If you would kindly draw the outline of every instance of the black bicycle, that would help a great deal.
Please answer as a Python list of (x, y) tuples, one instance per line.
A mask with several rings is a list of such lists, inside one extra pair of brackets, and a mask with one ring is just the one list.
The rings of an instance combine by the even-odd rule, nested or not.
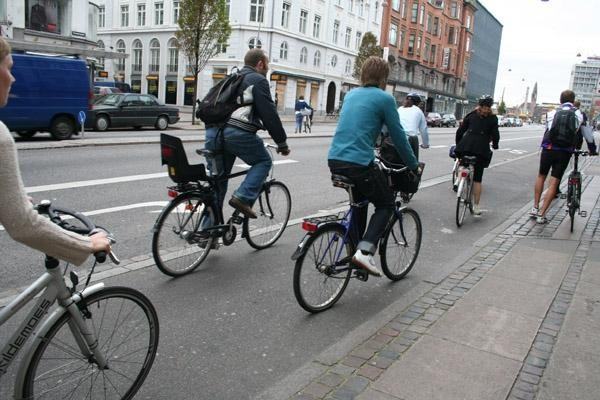
[[(282, 182), (275, 180), (272, 176), (264, 183), (255, 207), (258, 218), (249, 219), (236, 210), (228, 220), (224, 220), (223, 212), (217, 200), (221, 194), (218, 186), (218, 182), (247, 174), (247, 170), (223, 176), (208, 174), (204, 164), (189, 165), (181, 139), (161, 133), (161, 147), (162, 163), (168, 165), (168, 175), (177, 185), (168, 187), (168, 194), (172, 199), (161, 212), (153, 227), (152, 253), (157, 266), (163, 273), (174, 277), (188, 274), (197, 268), (206, 258), (211, 249), (217, 249), (221, 243), (226, 246), (233, 244), (237, 235), (236, 225), (242, 225), (242, 237), (255, 249), (264, 249), (274, 244), (282, 235), (287, 225), (291, 210), (291, 198), (289, 190)], [(199, 152), (208, 157), (212, 156), (211, 151), (203, 150)], [(273, 149), (277, 147), (266, 143), (266, 148)]]
[(574, 160), (574, 166), (568, 177), (568, 182), (566, 198), (567, 200), (567, 211), (570, 217), (570, 231), (573, 232), (574, 228), (575, 215), (578, 214), (584, 218), (588, 215), (586, 211), (580, 210), (581, 200), (581, 185), (582, 177), (581, 173), (578, 169), (578, 162), (579, 156), (587, 156), (590, 154), (586, 151), (576, 150), (573, 152)]

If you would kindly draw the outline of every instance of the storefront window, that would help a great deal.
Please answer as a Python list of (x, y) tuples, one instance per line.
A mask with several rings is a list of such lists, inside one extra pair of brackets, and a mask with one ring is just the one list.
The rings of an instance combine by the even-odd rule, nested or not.
[(28, 29), (39, 31), (59, 34), (65, 29), (67, 13), (69, 0), (26, 0), (26, 25)]

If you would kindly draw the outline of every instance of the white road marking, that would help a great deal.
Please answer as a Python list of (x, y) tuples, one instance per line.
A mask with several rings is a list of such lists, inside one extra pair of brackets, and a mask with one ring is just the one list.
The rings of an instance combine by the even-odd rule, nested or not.
[(433, 146), (431, 146), (429, 147), (433, 149), (442, 148), (446, 148), (450, 146), (448, 145), (437, 145)]
[(29, 187), (25, 188), (27, 193), (32, 193), (59, 190), (70, 189), (74, 188), (92, 186), (109, 184), (126, 182), (160, 178), (168, 176), (166, 172), (158, 173), (126, 176), (111, 178), (93, 180), (69, 182), (56, 184), (37, 186)]
[[(283, 160), (277, 160), (273, 162), (273, 165), (279, 165), (286, 164), (297, 163), (300, 161), (289, 159), (285, 159)], [(239, 163), (241, 164), (235, 164), (236, 167), (247, 169), (251, 167), (250, 166), (244, 163)]]

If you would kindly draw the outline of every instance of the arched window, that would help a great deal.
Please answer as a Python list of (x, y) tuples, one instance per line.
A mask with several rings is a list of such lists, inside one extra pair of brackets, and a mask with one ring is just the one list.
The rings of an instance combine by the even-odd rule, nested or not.
[(178, 62), (179, 54), (178, 43), (176, 39), (172, 38), (168, 44), (168, 53), (169, 57), (168, 62), (167, 72), (172, 73), (178, 73)]
[[(125, 44), (123, 40), (118, 40), (116, 44), (116, 52), (125, 54), (126, 52), (126, 48)], [(117, 62), (117, 70), (121, 72), (125, 71), (125, 60), (124, 58), (122, 59), (117, 59), (116, 64)]]
[(335, 55), (333, 55), (331, 59), (331, 65), (332, 67), (336, 67), (337, 63), (338, 59), (337, 61), (337, 56)]
[(249, 49), (258, 48), (258, 49), (262, 48), (262, 43), (260, 40), (260, 39), (255, 38), (251, 38), (248, 43), (248, 45)]
[(314, 55), (314, 59), (313, 66), (316, 67), (320, 67), (321, 58), (321, 54), (319, 50), (317, 50)]
[(280, 59), (283, 60), (287, 60), (288, 56), (288, 46), (287, 42), (282, 42), (282, 43), (280, 47)]
[(308, 52), (306, 47), (303, 47), (301, 51), (300, 58), (300, 63), (302, 63), (306, 64), (307, 62), (307, 58)]
[(348, 75), (351, 73), (352, 69), (352, 63), (350, 59), (349, 58), (346, 62), (345, 69), (345, 74)]
[(160, 44), (158, 40), (156, 39), (152, 39), (150, 43), (150, 59), (151, 57), (149, 72), (152, 73), (157, 73), (159, 72), (160, 60)]
[(140, 40), (136, 39), (133, 43), (132, 47), (133, 49), (133, 58), (132, 71), (135, 72), (141, 73), (142, 69), (142, 64), (143, 46)]

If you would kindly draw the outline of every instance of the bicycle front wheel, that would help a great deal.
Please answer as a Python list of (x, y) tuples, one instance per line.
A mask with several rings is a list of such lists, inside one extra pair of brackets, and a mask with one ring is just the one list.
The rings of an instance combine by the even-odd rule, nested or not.
[(216, 238), (209, 236), (203, 237), (197, 233), (205, 226), (210, 226), (215, 219), (214, 212), (211, 207), (205, 204), (200, 196), (191, 194), (174, 200), (168, 204), (158, 219), (152, 240), (152, 253), (157, 267), (165, 274), (175, 277), (187, 274), (196, 269), (206, 258)]
[(265, 184), (255, 204), (254, 208), (257, 213), (257, 219), (251, 219), (247, 218), (244, 220), (243, 231), (244, 235), (249, 245), (258, 250), (264, 249), (274, 244), (281, 236), (287, 226), (291, 210), (291, 199), (290, 192), (284, 184), (278, 181), (272, 181)]
[(400, 217), (394, 216), (392, 222), (384, 234), (380, 247), (380, 254), (382, 270), (389, 279), (396, 281), (401, 279), (408, 274), (413, 267), (419, 254), (422, 237), (422, 226), (420, 218), (418, 214), (415, 210), (408, 208), (402, 208)]
[(152, 303), (142, 294), (134, 289), (123, 287), (112, 287), (103, 289), (78, 303), (79, 308), (85, 311), (82, 315), (98, 341), (98, 347), (107, 360), (107, 369), (99, 369), (93, 357), (88, 357), (82, 354), (73, 333), (72, 329), (78, 329), (76, 324), (68, 312), (59, 318), (37, 345), (27, 370), (23, 388), (24, 399), (132, 399), (142, 385), (152, 366), (156, 354), (159, 337), (159, 321)]
[(294, 293), (299, 305), (307, 311), (313, 313), (321, 312), (329, 308), (339, 300), (347, 286), (351, 276), (351, 270), (348, 263), (345, 264), (346, 269), (339, 271), (345, 266), (337, 265), (341, 259), (351, 257), (354, 250), (351, 242), (344, 242), (345, 229), (340, 225), (336, 224), (322, 226), (305, 243), (305, 252), (296, 262), (293, 280)]

